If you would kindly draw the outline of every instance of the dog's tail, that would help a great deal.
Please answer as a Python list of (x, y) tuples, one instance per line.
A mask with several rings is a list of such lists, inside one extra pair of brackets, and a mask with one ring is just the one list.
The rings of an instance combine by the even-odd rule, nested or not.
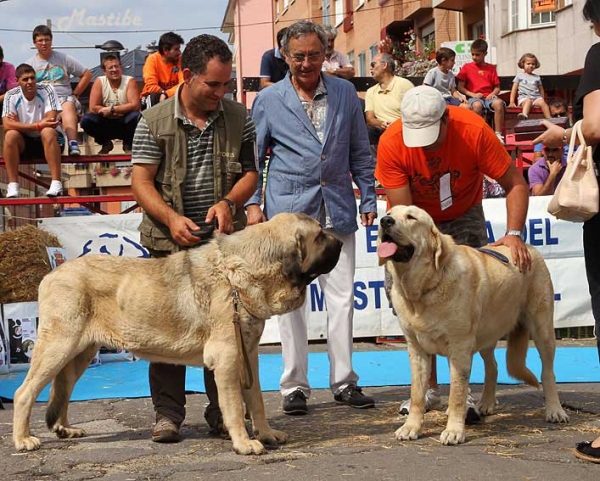
[(529, 331), (525, 326), (519, 325), (508, 335), (506, 361), (508, 374), (514, 378), (523, 381), (528, 384), (539, 389), (540, 385), (535, 375), (527, 368), (525, 363), (529, 342)]

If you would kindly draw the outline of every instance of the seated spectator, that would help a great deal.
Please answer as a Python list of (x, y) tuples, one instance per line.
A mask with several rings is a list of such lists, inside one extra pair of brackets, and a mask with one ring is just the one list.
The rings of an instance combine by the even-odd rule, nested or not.
[(287, 74), (289, 67), (281, 52), (281, 41), (288, 27), (283, 27), (277, 34), (277, 47), (266, 51), (262, 56), (260, 70), (260, 90), (261, 90), (283, 79)]
[[(567, 101), (563, 98), (557, 97), (553, 97), (548, 99), (548, 106), (550, 111), (550, 115), (552, 118), (569, 117), (569, 110)], [(543, 147), (543, 143), (539, 143), (534, 145), (534, 155), (533, 159), (536, 160), (542, 157), (543, 155), (542, 151)], [(564, 155), (566, 156), (568, 153), (569, 145), (568, 144), (564, 146)], [(569, 118), (568, 126), (572, 125), (571, 124), (571, 119)]]
[(337, 29), (331, 26), (323, 26), (327, 35), (327, 45), (325, 55), (325, 59), (322, 66), (322, 71), (327, 74), (336, 76), (347, 80), (354, 77), (355, 71), (347, 56), (340, 52), (334, 49), (335, 38), (337, 37)]
[(502, 198), (506, 197), (506, 192), (500, 184), (495, 180), (491, 178), (484, 174), (483, 183), (483, 198)]
[(8, 180), (8, 184), (6, 198), (18, 197), (19, 193), (18, 174), (18, 166), (21, 158), (45, 158), (49, 166), (52, 182), (46, 195), (50, 197), (62, 195), (61, 170), (61, 155), (56, 128), (60, 125), (57, 119), (61, 108), (59, 100), (53, 87), (47, 84), (38, 84), (36, 80), (36, 73), (32, 65), (22, 64), (17, 67), (16, 72), (18, 87), (11, 89), (6, 93), (2, 113), (4, 132), (3, 157), (5, 161)]
[(494, 113), (494, 129), (497, 137), (504, 145), (504, 138), (502, 134), (504, 123), (504, 102), (497, 96), (500, 92), (500, 82), (495, 65), (489, 64), (485, 62), (485, 56), (487, 55), (488, 45), (486, 41), (482, 39), (476, 39), (471, 45), (471, 54), (473, 61), (464, 64), (456, 78), (459, 81), (457, 87), (460, 92), (468, 97), (468, 101), (473, 111), (485, 117), (486, 110)]
[(554, 118), (565, 117), (569, 117), (569, 112), (568, 105), (567, 101), (563, 98), (559, 97), (552, 97), (548, 99), (548, 104), (550, 111), (550, 116)]
[[(81, 155), (77, 139), (78, 123), (78, 117), (83, 115), (83, 109), (78, 99), (90, 83), (92, 76), (90, 71), (74, 58), (64, 53), (52, 50), (52, 30), (45, 25), (38, 25), (33, 31), (33, 40), (38, 53), (27, 62), (33, 67), (36, 73), (37, 82), (52, 85), (55, 90), (61, 105), (62, 111), (60, 115), (61, 124), (68, 141), (68, 155), (77, 156)], [(71, 84), (71, 76), (80, 78), (74, 91)]]
[(394, 75), (395, 67), (395, 62), (392, 55), (381, 53), (376, 55), (370, 65), (372, 76), (378, 83), (367, 90), (365, 97), (365, 114), (370, 144), (376, 146), (382, 133), (396, 120), (402, 116), (400, 108), (404, 93), (415, 86), (410, 81), (404, 78)]
[(456, 53), (451, 48), (442, 47), (436, 51), (436, 60), (438, 66), (428, 71), (422, 84), (432, 86), (441, 92), (446, 104), (454, 106), (459, 106), (465, 108), (470, 108), (467, 99), (456, 89), (455, 76), (452, 70), (454, 66), (456, 58)]
[(529, 169), (528, 174), (531, 194), (535, 196), (552, 195), (564, 173), (566, 165), (566, 158), (561, 147), (551, 147), (544, 145), (543, 150), (544, 156), (535, 162)]
[(2, 48), (0, 45), (0, 112), (1, 110), (5, 95), (7, 91), (17, 87), (16, 75), (14, 66), (8, 62), (4, 62), (4, 53)]
[(89, 103), (90, 112), (81, 119), (81, 126), (84, 131), (95, 139), (98, 144), (103, 145), (98, 155), (108, 155), (114, 147), (112, 139), (121, 139), (123, 143), (123, 149), (125, 153), (130, 153), (134, 134), (140, 115), (140, 95), (136, 80), (130, 76), (123, 75), (121, 61), (117, 55), (109, 54), (102, 59), (102, 67), (105, 75), (97, 78), (92, 86)]
[(522, 112), (518, 114), (518, 120), (526, 120), (532, 107), (536, 106), (542, 109), (545, 118), (550, 118), (550, 113), (549, 108), (545, 100), (545, 92), (540, 75), (532, 73), (535, 69), (540, 68), (540, 62), (534, 54), (530, 53), (526, 53), (519, 59), (518, 66), (524, 70), (515, 76), (511, 90), (509, 107), (513, 108), (518, 106), (522, 107)]
[(158, 51), (149, 55), (146, 59), (143, 69), (143, 74), (144, 86), (141, 93), (142, 104), (142, 108), (147, 108), (175, 95), (177, 88), (183, 81), (183, 74), (181, 68), (181, 47), (184, 42), (183, 38), (179, 35), (172, 32), (167, 32), (159, 37)]

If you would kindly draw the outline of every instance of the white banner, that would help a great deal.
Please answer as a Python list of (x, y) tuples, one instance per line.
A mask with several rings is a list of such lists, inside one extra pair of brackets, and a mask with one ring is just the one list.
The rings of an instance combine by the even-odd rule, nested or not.
[[(546, 212), (546, 207), (550, 197), (531, 197), (526, 228), (526, 241), (536, 247), (546, 259), (555, 288), (555, 328), (594, 325), (584, 266), (582, 239), (582, 225), (557, 220)], [(139, 257), (147, 256), (146, 252), (139, 244), (137, 228), (141, 219), (140, 213), (108, 216), (88, 216), (44, 219), (39, 226), (58, 236), (61, 242), (67, 249), (67, 257), (71, 259), (90, 253), (103, 253)], [(384, 292), (383, 281), (383, 267), (379, 267), (376, 253), (377, 225), (367, 228), (360, 227), (356, 234), (357, 253), (355, 283), (355, 301), (354, 334), (355, 338), (397, 335), (401, 334), (399, 324), (392, 312)], [(316, 281), (309, 286), (306, 308), (310, 312), (309, 339), (326, 339), (326, 324), (327, 320), (322, 293)], [(487, 221), (489, 241), (493, 242), (502, 236), (506, 229), (506, 199), (485, 199), (483, 203)], [(279, 343), (279, 333), (276, 319), (269, 319), (261, 343)], [(378, 201), (379, 218), (385, 215), (386, 201)]]

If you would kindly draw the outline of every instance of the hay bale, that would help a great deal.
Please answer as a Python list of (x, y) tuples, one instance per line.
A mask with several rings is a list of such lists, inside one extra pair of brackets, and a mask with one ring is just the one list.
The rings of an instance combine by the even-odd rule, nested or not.
[(42, 278), (52, 270), (46, 249), (46, 247), (63, 247), (56, 236), (33, 226), (29, 225), (18, 229), (0, 234), (0, 303), (28, 302), (37, 301), (38, 288)]

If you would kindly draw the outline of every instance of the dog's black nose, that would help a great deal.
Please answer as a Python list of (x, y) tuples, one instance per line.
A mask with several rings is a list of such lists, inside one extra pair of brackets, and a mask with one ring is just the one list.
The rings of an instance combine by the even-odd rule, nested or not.
[(392, 216), (386, 215), (380, 221), (381, 226), (382, 226), (386, 228), (391, 226), (395, 224), (395, 220)]

